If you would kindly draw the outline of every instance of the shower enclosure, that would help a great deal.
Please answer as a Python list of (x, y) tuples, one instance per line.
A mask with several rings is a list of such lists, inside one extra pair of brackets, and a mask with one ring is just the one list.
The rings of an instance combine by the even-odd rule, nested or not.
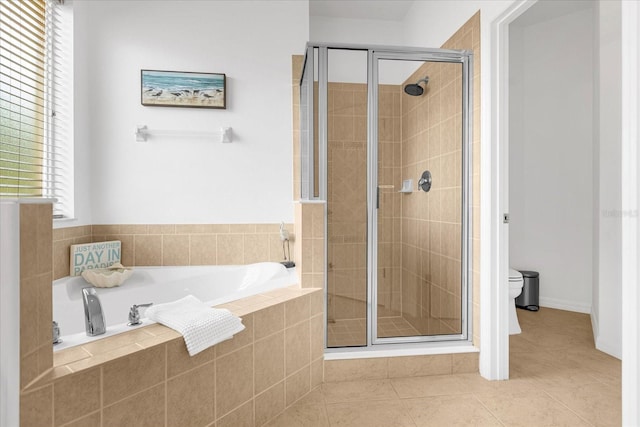
[(469, 270), (470, 197), (471, 87), (472, 53), (456, 50), (378, 47), (308, 43), (300, 86), (300, 109), (301, 201), (325, 201), (325, 236), (326, 348), (371, 347), (399, 343), (469, 341), (472, 335), (470, 317), (471, 298)]

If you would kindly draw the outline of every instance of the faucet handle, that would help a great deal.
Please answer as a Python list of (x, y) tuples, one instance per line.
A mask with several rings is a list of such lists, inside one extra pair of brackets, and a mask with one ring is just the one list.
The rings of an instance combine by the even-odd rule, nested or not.
[(57, 322), (53, 320), (52, 325), (52, 340), (54, 345), (57, 344), (62, 343), (62, 339), (60, 337), (60, 328)]
[(143, 307), (148, 307), (152, 305), (154, 303), (147, 303), (145, 304), (135, 304), (131, 306), (128, 317), (129, 321), (127, 324), (129, 326), (134, 326), (139, 325), (143, 322), (140, 321), (140, 316), (138, 308)]

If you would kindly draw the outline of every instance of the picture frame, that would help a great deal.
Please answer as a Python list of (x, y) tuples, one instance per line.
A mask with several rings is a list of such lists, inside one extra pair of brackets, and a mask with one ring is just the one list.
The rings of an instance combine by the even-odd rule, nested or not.
[(177, 71), (147, 70), (142, 69), (141, 74), (141, 105), (146, 106), (173, 107), (226, 109), (226, 75), (222, 73), (189, 72)]

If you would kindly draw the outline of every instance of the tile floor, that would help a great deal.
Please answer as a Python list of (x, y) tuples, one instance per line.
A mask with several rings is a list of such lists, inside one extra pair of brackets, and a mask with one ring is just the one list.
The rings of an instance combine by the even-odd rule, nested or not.
[(325, 383), (271, 422), (268, 427), (324, 427), (343, 426), (347, 427), (460, 426), (621, 426), (621, 366), (620, 361), (594, 349), (589, 315), (543, 308), (538, 312), (517, 311), (523, 333), (510, 338), (511, 365), (509, 381), (486, 381), (476, 374), (470, 374)]

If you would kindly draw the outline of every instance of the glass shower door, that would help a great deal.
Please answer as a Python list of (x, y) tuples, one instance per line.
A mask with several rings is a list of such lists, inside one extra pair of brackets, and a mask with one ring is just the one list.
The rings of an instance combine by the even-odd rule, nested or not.
[(463, 138), (462, 64), (424, 60), (378, 59), (377, 104), (377, 264), (374, 314), (377, 318), (374, 343), (383, 343), (400, 340), (409, 341), (429, 341), (462, 334), (464, 306), (462, 272)]

